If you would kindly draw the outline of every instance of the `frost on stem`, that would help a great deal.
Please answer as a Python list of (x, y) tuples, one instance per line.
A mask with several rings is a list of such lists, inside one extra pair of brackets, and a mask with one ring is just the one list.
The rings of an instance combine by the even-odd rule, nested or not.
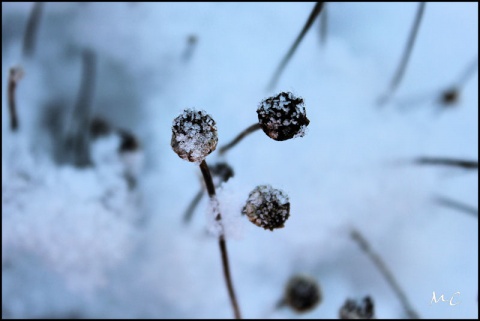
[(208, 155), (216, 149), (218, 140), (216, 122), (204, 111), (196, 111), (191, 109), (187, 109), (180, 115), (173, 120), (171, 145), (173, 149), (179, 157), (190, 162), (201, 163), (205, 158)]
[(270, 97), (261, 101), (257, 111), (259, 122), (264, 132), (271, 138), (278, 141), (282, 141), (298, 137), (303, 137), (305, 134), (306, 128), (310, 122), (307, 117), (303, 98), (294, 96), (291, 92), (282, 92), (277, 95)]
[(296, 275), (289, 280), (285, 289), (285, 292), (282, 304), (290, 307), (296, 312), (301, 313), (309, 311), (316, 307), (321, 301), (322, 297), (321, 291), (315, 279), (305, 275)]
[(281, 190), (272, 188), (270, 185), (259, 185), (249, 195), (246, 204), (241, 213), (247, 215), (250, 221), (256, 225), (272, 231), (278, 228), (283, 228), (285, 222), (290, 215), (290, 205), (288, 196)]
[(340, 309), (339, 314), (339, 319), (374, 319), (375, 317), (373, 300), (369, 296), (365, 296), (361, 301), (357, 301), (352, 299), (347, 299), (344, 304)]

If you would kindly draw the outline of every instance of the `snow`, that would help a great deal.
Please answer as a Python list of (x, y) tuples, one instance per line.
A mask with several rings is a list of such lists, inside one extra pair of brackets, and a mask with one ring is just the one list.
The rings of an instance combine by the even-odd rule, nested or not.
[[(478, 3), (428, 3), (404, 78), (390, 103), (380, 108), (375, 104), (393, 77), (415, 15), (417, 3), (328, 3), (328, 33), (324, 47), (319, 40), (319, 20), (314, 23), (271, 92), (265, 89), (276, 68), (306, 22), (314, 3), (45, 3), (38, 31), (36, 49), (30, 58), (22, 56), (23, 35), (32, 3), (2, 3), (2, 290), (2, 318), (232, 318), (216, 233), (206, 233), (215, 223), (214, 209), (222, 214), (222, 229), (226, 236), (232, 279), (244, 318), (335, 318), (348, 298), (372, 297), (377, 318), (398, 318), (404, 316), (400, 302), (377, 269), (349, 236), (352, 227), (360, 232), (389, 267), (419, 315), (424, 318), (478, 318), (478, 218), (437, 204), (434, 197), (441, 195), (478, 208), (478, 172), (450, 168), (417, 166), (411, 160), (421, 156), (478, 159), (478, 72), (461, 88), (458, 103), (446, 106), (438, 103), (442, 90), (449, 88), (478, 54)], [(188, 225), (183, 222), (184, 211), (203, 183), (198, 165), (184, 162), (172, 151), (172, 121), (191, 105), (211, 116), (221, 146), (257, 120), (256, 110), (260, 101), (284, 91), (303, 98), (309, 115), (308, 133), (300, 139), (275, 141), (256, 131), (222, 157), (212, 150), (194, 156), (196, 162), (204, 160), (211, 166), (226, 161), (236, 174), (224, 184), (215, 176), (218, 202), (213, 204), (205, 194)], [(92, 50), (98, 59), (91, 116), (105, 119), (113, 128), (126, 130), (138, 138), (140, 149), (119, 153), (122, 138), (116, 131), (96, 139), (91, 146), (92, 166), (81, 168), (55, 161), (66, 120), (71, 116), (81, 81), (83, 48)], [(284, 228), (270, 232), (253, 225), (241, 212), (250, 192), (258, 185), (271, 185), (288, 195), (291, 214)], [(322, 303), (301, 315), (286, 307), (275, 309), (289, 279), (296, 274), (308, 275), (317, 281), (322, 291)], [(11, 133), (6, 95), (9, 68), (20, 65), (25, 74), (17, 85), (18, 132)], [(454, 307), (447, 302), (431, 303), (433, 292), (449, 300), (456, 292)], [(184, 136), (187, 150), (199, 147)]]

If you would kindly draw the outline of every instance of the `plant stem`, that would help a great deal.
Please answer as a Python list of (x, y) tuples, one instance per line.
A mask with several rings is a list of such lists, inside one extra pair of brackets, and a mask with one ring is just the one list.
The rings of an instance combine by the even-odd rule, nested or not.
[(441, 165), (458, 167), (466, 169), (477, 169), (478, 171), (478, 161), (474, 161), (461, 159), (441, 158), (429, 157), (419, 157), (421, 158), (417, 158), (414, 162), (417, 164), (422, 165)]
[(388, 102), (391, 97), (399, 85), (403, 77), (413, 48), (425, 8), (426, 2), (420, 2), (417, 11), (415, 19), (404, 51), (398, 67), (396, 72), (390, 84), (390, 86), (386, 94), (380, 98), (378, 103), (380, 107), (381, 106)]
[(420, 318), (417, 312), (413, 308), (409, 302), (406, 295), (401, 288), (391, 272), (387, 267), (378, 254), (374, 253), (371, 248), (366, 239), (356, 230), (351, 230), (351, 236), (354, 241), (356, 241), (362, 250), (371, 260), (382, 274), (393, 290), (399, 299), (407, 316), (412, 319), (418, 319)]
[(18, 81), (23, 77), (23, 70), (19, 66), (10, 68), (7, 93), (10, 116), (10, 127), (12, 132), (16, 132), (18, 130), (19, 124), (16, 105), (15, 94)]
[[(226, 281), (227, 287), (235, 318), (237, 319), (241, 319), (241, 315), (234, 290), (233, 285), (231, 278), (226, 243), (223, 232), (219, 237), (219, 245), (221, 254), (224, 276)], [(205, 160), (203, 160), (200, 165), (200, 167), (207, 189), (210, 198), (215, 199), (216, 197), (215, 186), (214, 186), (211, 174), (207, 164)], [(221, 216), (220, 211), (216, 218), (219, 222), (221, 220)]]
[(202, 198), (204, 191), (202, 187), (197, 193), (191, 202), (184, 215), (184, 223), (188, 223), (190, 221), (194, 211), (198, 204)]
[(328, 21), (327, 8), (327, 4), (325, 1), (321, 17), (320, 18), (320, 38), (322, 46), (325, 46), (326, 44), (327, 37), (328, 31)]
[(316, 3), (306, 23), (297, 38), (292, 46), (280, 63), (275, 73), (274, 74), (268, 87), (269, 90), (272, 90), (275, 86), (282, 72), (286, 65), (293, 55), (299, 44), (305, 35), (312, 25), (315, 19), (320, 13), (322, 9), (324, 2), (316, 2)]
[(478, 218), (478, 209), (477, 209), (473, 207), (451, 199), (445, 197), (439, 196), (434, 199), (439, 203), (439, 204), (450, 208), (456, 210), (463, 212), (470, 215)]
[(247, 128), (239, 134), (236, 138), (226, 145), (222, 146), (219, 150), (219, 154), (221, 155), (225, 153), (228, 150), (233, 147), (246, 136), (251, 133), (255, 132), (256, 130), (261, 129), (261, 124), (259, 123), (255, 123)]
[(33, 54), (35, 47), (35, 41), (39, 24), (40, 18), (42, 14), (44, 3), (42, 2), (34, 2), (32, 9), (30, 13), (25, 31), (23, 42), (23, 55), (27, 57), (31, 56)]
[(455, 87), (459, 91), (467, 82), (478, 70), (478, 57), (475, 57), (467, 66), (459, 78)]

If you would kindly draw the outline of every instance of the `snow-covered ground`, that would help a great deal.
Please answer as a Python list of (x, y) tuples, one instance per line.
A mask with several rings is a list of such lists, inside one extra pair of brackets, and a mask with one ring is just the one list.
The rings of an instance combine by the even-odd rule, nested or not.
[[(442, 90), (451, 85), (478, 54), (478, 3), (428, 3), (404, 79), (390, 103), (380, 108), (375, 103), (388, 87), (397, 66), (417, 9), (417, 3), (327, 3), (328, 33), (325, 46), (320, 43), (320, 22), (316, 21), (299, 46), (273, 91), (265, 89), (277, 66), (298, 35), (315, 3), (46, 3), (39, 23), (35, 51), (31, 57), (22, 56), (23, 35), (32, 3), (2, 3), (2, 317), (195, 318), (229, 318), (233, 316), (224, 281), (217, 238), (207, 232), (213, 225), (206, 196), (202, 199), (189, 225), (183, 222), (184, 212), (202, 185), (199, 166), (180, 159), (171, 149), (172, 121), (187, 107), (208, 112), (216, 122), (220, 147), (256, 121), (258, 102), (283, 90), (303, 97), (310, 123), (304, 137), (278, 142), (257, 130), (221, 158), (216, 150), (206, 158), (207, 164), (228, 161), (236, 175), (217, 191), (226, 232), (232, 277), (242, 314), (247, 318), (335, 318), (347, 298), (373, 297), (377, 318), (398, 318), (404, 316), (399, 300), (375, 266), (348, 235), (352, 228), (359, 230), (392, 271), (416, 312), (423, 318), (478, 318), (478, 218), (441, 205), (434, 197), (447, 197), (478, 208), (478, 172), (446, 167), (412, 165), (412, 160), (422, 155), (478, 160), (478, 74), (474, 74), (461, 90), (459, 103), (446, 107), (435, 101)], [(93, 166), (81, 168), (57, 161), (63, 127), (70, 128), (82, 72), (82, 50), (89, 49), (97, 59), (92, 113), (137, 135), (141, 148), (129, 153), (118, 153), (119, 135), (111, 134), (94, 141), (90, 149)], [(284, 228), (270, 232), (254, 225), (240, 213), (251, 190), (264, 183), (287, 192), (292, 206)], [(311, 311), (300, 315), (287, 308), (274, 309), (290, 276), (305, 272), (317, 280), (324, 296), (320, 305)], [(17, 133), (10, 132), (7, 93), (9, 67), (21, 65), (25, 73), (16, 91), (20, 127)], [(432, 303), (433, 293), (449, 302)], [(193, 35), (197, 40), (189, 50), (189, 38)], [(137, 177), (134, 187), (126, 177)]]

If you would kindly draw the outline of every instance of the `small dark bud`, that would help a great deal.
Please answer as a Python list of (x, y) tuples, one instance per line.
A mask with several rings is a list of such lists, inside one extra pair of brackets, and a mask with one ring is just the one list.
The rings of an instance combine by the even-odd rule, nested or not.
[(370, 296), (367, 296), (362, 299), (363, 300), (358, 302), (351, 299), (347, 299), (343, 306), (341, 308), (339, 312), (339, 319), (374, 319), (374, 304)]
[(285, 289), (284, 299), (284, 303), (297, 312), (301, 313), (309, 311), (316, 307), (322, 300), (322, 296), (320, 288), (315, 279), (308, 276), (302, 275), (296, 275), (289, 280)]
[(247, 202), (241, 213), (246, 215), (250, 221), (256, 225), (272, 231), (277, 228), (283, 228), (285, 221), (289, 218), (290, 205), (288, 196), (283, 191), (273, 188), (269, 185), (259, 185), (249, 195)]
[(295, 97), (291, 92), (282, 92), (275, 96), (262, 100), (257, 110), (258, 118), (264, 132), (271, 138), (278, 141), (282, 141), (297, 137), (304, 137), (306, 128), (310, 122), (307, 117), (303, 99), (299, 97)]
[(173, 121), (171, 145), (173, 149), (179, 157), (190, 162), (201, 163), (205, 158), (207, 156), (216, 149), (218, 140), (216, 124), (214, 120), (204, 111), (196, 111), (191, 109), (187, 109)]
[(443, 92), (441, 98), (441, 102), (445, 105), (452, 105), (457, 103), (458, 101), (459, 95), (458, 90), (454, 89), (450, 89)]
[(91, 120), (90, 127), (90, 133), (92, 138), (97, 138), (108, 135), (110, 133), (111, 129), (110, 125), (109, 125), (105, 119), (97, 117), (96, 117)]
[(224, 162), (222, 162), (216, 164), (212, 166), (210, 166), (210, 170), (213, 176), (219, 177), (220, 178), (222, 182), (227, 182), (230, 178), (234, 176), (234, 172), (231, 166)]
[(129, 131), (120, 129), (119, 134), (121, 138), (121, 142), (119, 148), (119, 152), (132, 152), (137, 150), (140, 148), (140, 144), (137, 138), (130, 132)]

